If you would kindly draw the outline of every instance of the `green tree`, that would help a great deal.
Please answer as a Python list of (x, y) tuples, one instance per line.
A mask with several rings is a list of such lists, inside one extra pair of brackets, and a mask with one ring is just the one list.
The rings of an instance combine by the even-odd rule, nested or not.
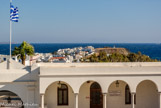
[(127, 57), (125, 55), (117, 53), (114, 53), (110, 55), (109, 58), (111, 62), (128, 62), (129, 61)]
[(137, 52), (139, 53), (131, 53), (127, 56), (131, 63), (132, 62), (156, 62), (158, 60), (154, 60), (149, 57), (149, 56), (141, 54), (141, 52)]
[(108, 62), (109, 61), (107, 55), (108, 54), (104, 51), (102, 51), (100, 52), (98, 57), (100, 62)]
[(97, 56), (95, 55), (97, 54), (94, 54), (89, 57), (90, 62), (98, 62), (99, 60)]
[(34, 47), (28, 43), (24, 41), (23, 41), (21, 45), (19, 47), (15, 47), (13, 51), (12, 50), (12, 55), (16, 56), (19, 55), (20, 55), (21, 61), (22, 59), (22, 64), (25, 65), (26, 54), (27, 55), (31, 56), (34, 55)]
[[(147, 55), (143, 55), (141, 52), (135, 53), (130, 53), (127, 55), (122, 54), (118, 53), (112, 53), (111, 55), (107, 56), (107, 53), (104, 51), (100, 51), (98, 55), (94, 54), (92, 55), (88, 58), (89, 60), (89, 62), (157, 62), (157, 61), (156, 59), (152, 59), (148, 56)], [(83, 61), (86, 61), (86, 57), (85, 60)]]
[(129, 55), (128, 53), (128, 58), (130, 61), (131, 62), (138, 62), (139, 56), (139, 55), (134, 53), (130, 53)]

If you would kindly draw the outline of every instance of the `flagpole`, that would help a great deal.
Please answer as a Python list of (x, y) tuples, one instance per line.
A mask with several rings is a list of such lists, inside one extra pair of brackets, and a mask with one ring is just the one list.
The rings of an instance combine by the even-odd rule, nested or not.
[[(12, 52), (11, 53), (12, 46), (12, 21), (10, 19), (10, 58), (11, 60)], [(12, 2), (12, 1), (13, 0), (10, 0), (10, 6)]]

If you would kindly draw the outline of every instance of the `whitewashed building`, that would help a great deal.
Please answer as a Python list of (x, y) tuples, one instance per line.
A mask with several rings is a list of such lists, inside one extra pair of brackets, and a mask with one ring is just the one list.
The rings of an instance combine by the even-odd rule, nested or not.
[(0, 108), (49, 108), (161, 108), (161, 62), (155, 62), (147, 63), (149, 62), (139, 63), (140, 62), (134, 63), (78, 63), (44, 63), (36, 64), (31, 67), (26, 67), (16, 62), (11, 60), (10, 62), (4, 62), (0, 64), (0, 103), (2, 102), (9, 103), (16, 102), (16, 99), (23, 103), (23, 107), (10, 107), (0, 106)]

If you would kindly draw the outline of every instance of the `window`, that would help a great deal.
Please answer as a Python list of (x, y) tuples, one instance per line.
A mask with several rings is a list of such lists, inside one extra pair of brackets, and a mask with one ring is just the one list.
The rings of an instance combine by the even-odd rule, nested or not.
[(4, 61), (6, 61), (6, 58), (3, 58)]
[(130, 90), (128, 85), (126, 85), (125, 90), (125, 104), (131, 104), (131, 95)]
[(67, 85), (63, 84), (62, 83), (60, 88), (58, 88), (57, 96), (58, 94), (58, 105), (68, 105), (68, 89)]

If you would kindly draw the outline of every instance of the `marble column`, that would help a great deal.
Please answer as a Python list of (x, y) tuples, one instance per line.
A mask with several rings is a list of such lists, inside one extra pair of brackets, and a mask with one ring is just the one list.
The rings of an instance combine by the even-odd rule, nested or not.
[(44, 94), (41, 94), (41, 108), (44, 108)]
[(75, 93), (75, 108), (78, 108), (78, 93)]
[(134, 93), (131, 93), (132, 104), (132, 108), (135, 108), (135, 94), (137, 93), (132, 92)]
[(159, 98), (159, 108), (161, 108), (161, 92), (158, 92)]
[(103, 93), (103, 108), (107, 108), (106, 101), (107, 103), (106, 99), (107, 101), (106, 97), (107, 99), (107, 93)]

